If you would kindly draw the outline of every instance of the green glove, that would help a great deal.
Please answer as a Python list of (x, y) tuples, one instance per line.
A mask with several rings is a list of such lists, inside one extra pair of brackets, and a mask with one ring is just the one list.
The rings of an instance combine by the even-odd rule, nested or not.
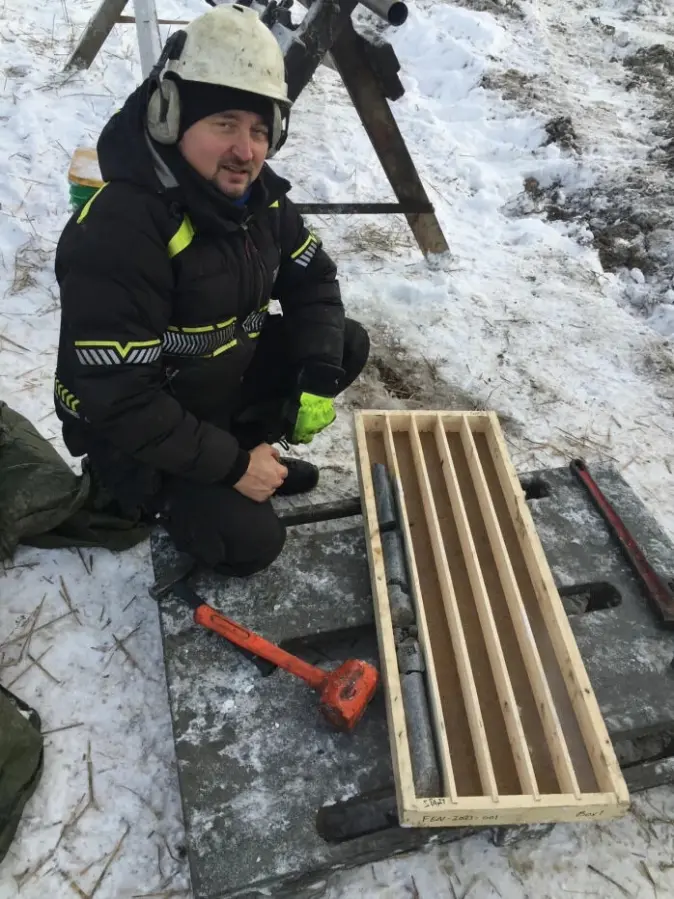
[(293, 431), (291, 442), (296, 443), (307, 444), (311, 442), (314, 436), (330, 425), (336, 418), (333, 399), (302, 392), (299, 399), (299, 408)]

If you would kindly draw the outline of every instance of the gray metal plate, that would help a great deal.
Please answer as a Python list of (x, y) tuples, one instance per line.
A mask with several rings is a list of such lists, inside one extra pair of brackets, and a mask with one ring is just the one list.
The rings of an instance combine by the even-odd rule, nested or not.
[[(588, 614), (570, 615), (570, 622), (608, 728), (614, 740), (672, 726), (674, 719), (674, 670), (670, 667), (674, 654), (674, 631), (663, 630), (647, 600), (640, 583), (622, 554), (602, 518), (570, 471), (566, 468), (537, 473), (550, 489), (550, 496), (528, 503), (558, 587), (566, 587), (591, 581), (604, 582), (615, 588), (621, 600), (617, 606)], [(674, 574), (674, 548), (645, 507), (617, 472), (610, 468), (592, 468), (593, 476), (644, 551), (651, 564), (664, 576)]]
[[(341, 843), (325, 843), (316, 830), (316, 814), (321, 807), (391, 784), (392, 772), (382, 695), (377, 696), (353, 736), (335, 733), (319, 716), (317, 696), (299, 680), (279, 671), (265, 679), (220, 638), (194, 627), (188, 609), (171, 599), (161, 603), (161, 624), (193, 884), (196, 899), (270, 895), (279, 898), (308, 896), (323, 872), (414, 849), (432, 840), (456, 840), (473, 831), (393, 828)], [(660, 629), (633, 574), (580, 485), (566, 468), (529, 474), (546, 482), (550, 494), (529, 503), (558, 585), (563, 587), (604, 580), (620, 592), (620, 604), (612, 609), (569, 617), (612, 737), (617, 741), (644, 734), (674, 730), (673, 634)], [(361, 527), (347, 526), (342, 529), (312, 535), (291, 533), (282, 557), (266, 571), (249, 579), (227, 580), (201, 572), (190, 580), (206, 601), (276, 642), (300, 639), (315, 643), (318, 651), (306, 657), (328, 663), (352, 656), (377, 659), (365, 547)], [(650, 558), (664, 572), (673, 568), (673, 547), (620, 476), (609, 469), (595, 468), (592, 472)], [(162, 576), (175, 554), (167, 535), (159, 530), (151, 540), (155, 575)], [(672, 766), (654, 763), (642, 776), (670, 779)]]

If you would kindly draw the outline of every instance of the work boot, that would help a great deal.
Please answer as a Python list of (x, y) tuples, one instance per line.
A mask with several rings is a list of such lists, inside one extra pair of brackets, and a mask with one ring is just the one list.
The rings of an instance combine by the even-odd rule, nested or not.
[(307, 492), (313, 489), (317, 485), (319, 478), (319, 471), (318, 467), (311, 463), (300, 459), (285, 457), (281, 457), (278, 461), (288, 469), (288, 474), (283, 484), (275, 491), (275, 495), (285, 496), (289, 496)]

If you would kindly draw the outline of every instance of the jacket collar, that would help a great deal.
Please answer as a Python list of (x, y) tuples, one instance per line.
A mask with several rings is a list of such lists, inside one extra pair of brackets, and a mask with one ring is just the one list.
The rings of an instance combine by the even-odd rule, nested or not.
[(165, 147), (155, 143), (148, 135), (147, 140), (154, 160), (156, 175), (164, 188), (168, 199), (177, 203), (189, 216), (197, 232), (217, 234), (237, 230), (244, 226), (253, 218), (263, 213), (291, 189), (290, 183), (279, 176), (265, 163), (259, 177), (253, 183), (248, 201), (245, 205), (239, 206), (233, 203), (197, 172), (184, 158), (177, 147)]

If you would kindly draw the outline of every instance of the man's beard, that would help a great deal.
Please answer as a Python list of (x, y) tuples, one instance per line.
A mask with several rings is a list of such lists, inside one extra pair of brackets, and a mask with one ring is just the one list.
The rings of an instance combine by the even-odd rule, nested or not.
[[(251, 167), (244, 165), (240, 165), (235, 162), (224, 162), (219, 164), (211, 182), (223, 195), (231, 199), (239, 199), (249, 188), (252, 182), (253, 171)], [(222, 186), (218, 179), (218, 177), (221, 171), (230, 172), (241, 175), (246, 175), (246, 181), (239, 186), (228, 188)]]

